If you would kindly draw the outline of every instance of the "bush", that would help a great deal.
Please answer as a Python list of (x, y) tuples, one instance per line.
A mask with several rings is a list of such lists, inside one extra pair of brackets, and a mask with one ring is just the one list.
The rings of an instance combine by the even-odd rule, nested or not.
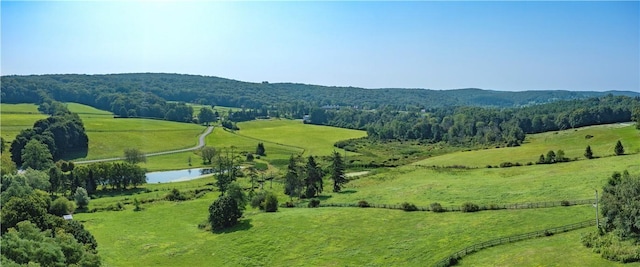
[(509, 162), (504, 162), (500, 164), (500, 167), (503, 168), (508, 168), (513, 166), (513, 163)]
[(267, 193), (266, 191), (261, 191), (257, 193), (252, 197), (250, 205), (254, 208), (259, 208), (260, 210), (264, 210), (264, 205)]
[(436, 212), (445, 212), (445, 210), (441, 205), (440, 203), (436, 202), (431, 204), (430, 203), (430, 207), (431, 211)]
[(461, 206), (463, 212), (476, 212), (480, 210), (478, 205), (475, 204), (470, 202), (467, 202), (463, 204), (462, 207)]
[(165, 197), (166, 200), (173, 201), (183, 201), (188, 200), (194, 198), (193, 192), (188, 193), (182, 192), (175, 188), (173, 189), (172, 189), (170, 193), (168, 193)]
[(570, 201), (566, 200), (562, 200), (561, 203), (562, 206), (569, 206), (571, 205)]
[(231, 197), (227, 195), (228, 196), (222, 196), (217, 199), (210, 205), (209, 210), (209, 221), (211, 225), (212, 230), (218, 230), (234, 226), (238, 223), (238, 219), (242, 217), (242, 211), (238, 207), (236, 200)]
[(317, 208), (320, 204), (320, 200), (315, 198), (309, 201), (308, 206), (310, 208)]
[(401, 204), (402, 209), (405, 211), (416, 211), (418, 210), (416, 206), (414, 204), (407, 202), (405, 202)]
[(367, 201), (363, 200), (359, 200), (361, 201), (358, 201), (357, 205), (359, 206), (357, 207), (365, 208), (370, 207), (370, 205)]
[(58, 216), (62, 216), (68, 214), (72, 214), (75, 210), (75, 206), (73, 202), (64, 197), (59, 197), (52, 202), (49, 211), (50, 213)]
[(296, 205), (292, 202), (288, 201), (285, 203), (285, 207), (290, 208), (296, 207), (294, 206)]
[(274, 193), (268, 192), (270, 193), (267, 193), (264, 203), (264, 210), (267, 212), (276, 212), (278, 208), (278, 201), (277, 197)]

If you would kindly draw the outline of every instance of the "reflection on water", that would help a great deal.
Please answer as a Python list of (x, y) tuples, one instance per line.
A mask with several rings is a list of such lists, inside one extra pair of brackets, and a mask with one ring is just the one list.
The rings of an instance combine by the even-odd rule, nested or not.
[(200, 178), (203, 176), (213, 174), (214, 170), (210, 168), (197, 168), (195, 169), (189, 169), (168, 171), (154, 172), (146, 173), (147, 181), (149, 183), (163, 183), (172, 182), (185, 181)]

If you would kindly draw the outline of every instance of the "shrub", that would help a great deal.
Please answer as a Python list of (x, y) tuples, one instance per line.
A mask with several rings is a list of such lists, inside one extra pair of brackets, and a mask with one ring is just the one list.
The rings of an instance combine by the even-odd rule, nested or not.
[(414, 204), (407, 202), (405, 202), (401, 204), (402, 209), (405, 211), (416, 211), (418, 210), (416, 206)]
[(268, 192), (265, 198), (264, 205), (264, 210), (267, 212), (276, 212), (278, 208), (278, 201), (277, 197), (274, 193)]
[(308, 206), (310, 208), (317, 208), (320, 204), (320, 200), (315, 198), (309, 201)]
[(500, 167), (503, 168), (508, 168), (513, 166), (513, 163), (509, 162), (504, 162), (500, 164)]
[(254, 160), (254, 158), (253, 154), (249, 153), (247, 153), (246, 157), (246, 161), (249, 161), (250, 162)]
[(571, 205), (570, 201), (566, 200), (562, 200), (561, 203), (562, 206), (569, 206)]
[(190, 199), (191, 197), (175, 188), (173, 188), (170, 193), (168, 193), (164, 198), (170, 201), (182, 201)]
[(470, 202), (467, 202), (463, 204), (462, 207), (461, 206), (463, 212), (476, 212), (480, 210), (478, 205), (475, 204)]
[(440, 203), (436, 202), (435, 203), (431, 203), (430, 206), (431, 211), (436, 212), (445, 212), (445, 210)]
[(259, 208), (260, 210), (264, 210), (264, 205), (267, 193), (266, 191), (261, 191), (259, 192), (258, 192), (252, 197), (250, 205), (254, 208)]
[(210, 205), (209, 210), (209, 221), (211, 225), (212, 230), (218, 230), (234, 226), (238, 223), (238, 219), (242, 217), (242, 211), (238, 207), (238, 205), (235, 199), (227, 195), (226, 196), (222, 196), (217, 199)]
[(296, 207), (294, 206), (296, 205), (292, 202), (288, 201), (285, 203), (285, 207), (290, 208)]
[(370, 207), (370, 205), (367, 201), (363, 200), (359, 200), (361, 201), (358, 201), (357, 205), (359, 206), (357, 207), (365, 208)]
[(498, 205), (496, 204), (490, 204), (488, 207), (489, 210), (498, 210), (502, 208)]
[(75, 207), (73, 202), (69, 201), (67, 198), (63, 197), (59, 197), (52, 202), (49, 211), (50, 213), (58, 216), (62, 216), (64, 215), (73, 213), (75, 211)]

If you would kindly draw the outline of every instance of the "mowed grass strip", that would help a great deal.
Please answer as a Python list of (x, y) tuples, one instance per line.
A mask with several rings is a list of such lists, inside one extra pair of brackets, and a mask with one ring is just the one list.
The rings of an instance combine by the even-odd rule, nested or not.
[(410, 166), (401, 167), (356, 179), (346, 184), (345, 193), (325, 193), (331, 196), (327, 201), (339, 203), (355, 203), (361, 199), (374, 203), (398, 204), (407, 201), (418, 205), (427, 206), (431, 203), (438, 202), (443, 205), (460, 205), (466, 201), (484, 205), (493, 204), (519, 203), (586, 199), (594, 197), (594, 189), (601, 189), (613, 172), (628, 170), (631, 174), (640, 173), (640, 154), (627, 155), (547, 165), (538, 165), (507, 168), (453, 169), (433, 169)]
[(284, 144), (297, 147), (301, 147), (305, 149), (305, 155), (314, 155), (319, 156), (326, 155), (330, 155), (334, 150), (344, 154), (344, 150), (336, 148), (332, 145), (337, 141), (355, 138), (365, 137), (367, 135), (365, 131), (347, 129), (334, 127), (305, 124), (298, 120), (272, 119), (270, 120), (259, 120), (237, 123), (240, 130), (236, 133), (246, 136), (267, 141), (278, 144)]
[(621, 124), (610, 124), (608, 125), (592, 126), (562, 131), (528, 135), (524, 144), (518, 147), (478, 150), (452, 153), (423, 160), (414, 164), (421, 165), (432, 165), (441, 166), (462, 165), (472, 167), (498, 166), (503, 162), (508, 162), (525, 164), (529, 162), (535, 163), (541, 154), (546, 155), (549, 150), (556, 152), (561, 149), (565, 151), (565, 157), (573, 159), (586, 160), (584, 156), (585, 148), (590, 145), (595, 157), (601, 157), (613, 155), (616, 142), (620, 139), (627, 153), (640, 153), (640, 132), (633, 125)]
[(587, 248), (582, 245), (580, 241), (580, 236), (595, 230), (596, 226), (551, 236), (538, 238), (507, 244), (485, 249), (465, 257), (461, 260), (457, 266), (512, 266), (517, 267), (532, 266), (577, 266), (590, 267), (613, 266), (638, 267), (640, 263), (630, 263), (624, 264), (617, 262), (609, 261), (603, 258), (598, 254), (594, 253), (591, 248)]
[(207, 208), (214, 198), (208, 198), (184, 202), (162, 202), (146, 205), (144, 211), (134, 212), (132, 206), (127, 206), (127, 210), (118, 212), (104, 212), (74, 215), (75, 220), (83, 221), (88, 230), (93, 233), (99, 244), (98, 248), (106, 266), (328, 266), (364, 265), (379, 266), (421, 266), (428, 265), (468, 245), (499, 237), (567, 224), (588, 219), (592, 216), (592, 207), (564, 207), (540, 210), (499, 211), (472, 213), (450, 213), (406, 212), (395, 210), (348, 208), (282, 209), (276, 213), (259, 213), (249, 209), (242, 224), (233, 230), (217, 234), (198, 229), (197, 225), (207, 220)]

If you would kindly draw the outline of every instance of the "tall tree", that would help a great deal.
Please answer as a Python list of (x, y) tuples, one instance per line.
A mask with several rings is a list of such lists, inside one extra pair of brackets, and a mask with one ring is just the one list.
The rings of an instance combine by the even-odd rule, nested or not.
[(200, 113), (198, 115), (198, 122), (203, 124), (210, 125), (210, 123), (215, 121), (216, 119), (216, 117), (214, 113), (211, 109), (212, 108), (205, 107), (203, 107), (200, 109)]
[(546, 156), (546, 160), (545, 163), (550, 164), (555, 163), (556, 161), (556, 155), (554, 151), (552, 150), (548, 151), (548, 152)]
[(631, 176), (626, 173), (623, 175), (617, 172), (612, 175), (604, 189), (601, 201), (602, 214), (605, 219), (605, 229), (609, 231), (618, 230), (622, 237), (633, 237), (640, 241), (640, 176)]
[(323, 175), (322, 170), (317, 164), (313, 156), (309, 156), (305, 169), (305, 176), (306, 176), (304, 180), (306, 188), (305, 195), (308, 198), (316, 197), (315, 196), (323, 191), (323, 181), (322, 179)]
[(345, 167), (342, 159), (340, 154), (338, 152), (334, 151), (331, 158), (332, 162), (331, 167), (331, 178), (334, 182), (333, 191), (336, 192), (340, 192), (342, 188), (343, 185), (348, 182), (344, 174)]
[(584, 156), (588, 159), (592, 159), (593, 157), (593, 153), (591, 148), (590, 145), (588, 145), (585, 150)]
[(216, 152), (215, 148), (214, 147), (204, 146), (200, 151), (200, 153), (203, 159), (203, 163), (206, 164), (212, 164), (212, 161), (215, 156)]
[(90, 199), (90, 198), (87, 192), (84, 188), (78, 186), (74, 194), (74, 198), (77, 205), (80, 209), (87, 207), (89, 203)]
[(44, 170), (48, 168), (53, 165), (53, 157), (46, 145), (35, 139), (28, 142), (24, 148), (22, 152), (22, 160), (24, 161), (22, 165), (23, 168), (31, 168), (37, 170)]
[(124, 157), (125, 162), (132, 164), (136, 164), (142, 162), (146, 162), (146, 157), (145, 155), (140, 149), (136, 148), (128, 148), (124, 150)]
[(265, 148), (263, 143), (261, 142), (259, 143), (258, 144), (256, 150), (256, 154), (261, 156), (265, 156), (266, 155), (265, 152)]
[(299, 170), (296, 160), (292, 154), (289, 160), (289, 164), (287, 168), (287, 172), (285, 176), (284, 187), (286, 196), (287, 194), (292, 200), (294, 196), (299, 198), (303, 187), (303, 183), (300, 177)]
[(618, 140), (615, 146), (614, 151), (616, 155), (623, 155), (625, 153), (624, 148), (620, 140)]

